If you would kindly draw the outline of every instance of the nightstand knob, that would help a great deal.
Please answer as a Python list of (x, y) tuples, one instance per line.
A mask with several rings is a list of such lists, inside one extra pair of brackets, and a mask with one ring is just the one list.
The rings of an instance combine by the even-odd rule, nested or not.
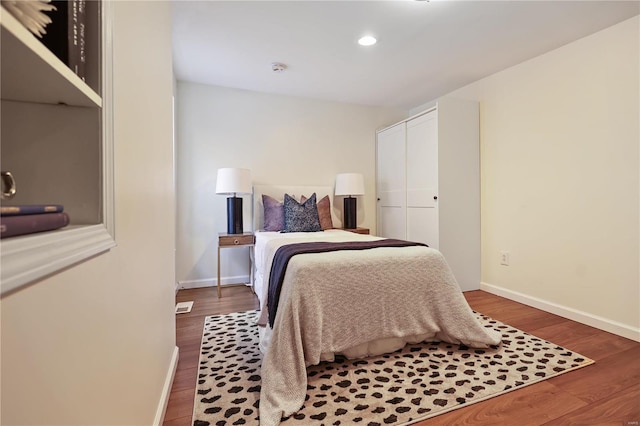
[(234, 245), (238, 245), (239, 244), (239, 240), (237, 239), (238, 238), (234, 239)]

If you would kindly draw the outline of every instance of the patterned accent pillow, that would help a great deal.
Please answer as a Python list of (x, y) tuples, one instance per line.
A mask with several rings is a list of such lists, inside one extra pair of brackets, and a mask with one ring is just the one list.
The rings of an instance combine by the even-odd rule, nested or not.
[(283, 232), (314, 232), (323, 231), (320, 225), (315, 192), (311, 197), (301, 204), (287, 194), (285, 194), (284, 201), (284, 220), (285, 224)]
[(264, 231), (280, 231), (285, 228), (284, 217), (284, 204), (281, 202), (263, 193), (262, 198), (264, 210)]
[[(317, 202), (317, 207), (319, 218), (320, 224), (323, 230), (333, 229), (330, 201), (328, 195), (326, 195)], [(303, 203), (308, 199), (302, 194), (300, 202)]]

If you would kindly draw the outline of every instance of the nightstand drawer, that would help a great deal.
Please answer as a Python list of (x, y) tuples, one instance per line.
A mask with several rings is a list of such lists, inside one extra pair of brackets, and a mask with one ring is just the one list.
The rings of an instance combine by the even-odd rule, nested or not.
[(343, 230), (359, 234), (363, 234), (368, 235), (370, 232), (371, 231), (367, 228), (363, 228), (359, 227), (354, 229), (349, 229), (343, 228)]
[(255, 243), (255, 236), (251, 233), (246, 233), (244, 234), (240, 234), (234, 235), (230, 234), (220, 235), (219, 240), (219, 245), (222, 246), (247, 245), (251, 245)]

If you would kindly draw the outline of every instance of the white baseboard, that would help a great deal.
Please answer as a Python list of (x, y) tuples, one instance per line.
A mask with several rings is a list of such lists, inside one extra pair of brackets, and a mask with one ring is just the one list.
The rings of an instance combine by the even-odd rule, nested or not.
[(174, 348), (169, 368), (166, 375), (160, 400), (157, 409), (153, 425), (156, 426), (160, 426), (163, 424), (174, 378), (177, 368), (179, 356), (179, 349), (176, 345)]
[(640, 342), (640, 329), (609, 319), (561, 305), (498, 286), (482, 282), (480, 285), (481, 290), (539, 309), (555, 314), (574, 321), (600, 329), (632, 340)]
[[(179, 289), (187, 289), (217, 286), (217, 278), (209, 278), (207, 279), (189, 280), (179, 281), (178, 284)], [(250, 275), (242, 275), (238, 276), (225, 277), (221, 279), (221, 286), (242, 283), (250, 283)]]

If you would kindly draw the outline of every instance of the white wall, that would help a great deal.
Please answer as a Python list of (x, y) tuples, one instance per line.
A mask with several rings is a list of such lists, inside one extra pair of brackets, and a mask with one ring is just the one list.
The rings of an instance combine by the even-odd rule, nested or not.
[[(480, 101), (481, 131), (481, 154), (482, 278), (485, 289), (553, 311), (637, 339), (640, 325), (639, 178), (639, 91), (639, 20), (638, 16), (458, 90), (451, 95)], [(510, 266), (500, 266), (499, 251), (509, 251)]]
[(170, 4), (166, 2), (114, 2), (114, 105), (116, 236), (118, 246), (110, 251), (27, 287), (1, 300), (2, 412), (1, 423), (8, 425), (151, 425), (156, 417), (167, 375), (171, 372), (175, 346), (174, 283), (174, 206), (171, 102), (172, 90), (170, 19)]
[[(390, 124), (407, 116), (408, 111), (393, 110), (267, 94), (179, 81), (177, 99), (178, 167), (177, 277), (182, 286), (216, 285), (217, 271), (217, 234), (226, 231), (226, 197), (214, 194), (217, 169), (223, 167), (243, 167), (251, 169), (254, 184), (325, 185), (332, 186), (337, 172), (360, 172), (365, 176), (366, 195), (359, 198), (359, 225), (375, 229), (375, 132), (377, 128)], [(222, 284), (248, 278), (248, 249), (239, 248), (222, 250)], [(251, 230), (251, 197), (244, 197), (244, 230)], [(343, 207), (336, 206), (340, 216)]]

